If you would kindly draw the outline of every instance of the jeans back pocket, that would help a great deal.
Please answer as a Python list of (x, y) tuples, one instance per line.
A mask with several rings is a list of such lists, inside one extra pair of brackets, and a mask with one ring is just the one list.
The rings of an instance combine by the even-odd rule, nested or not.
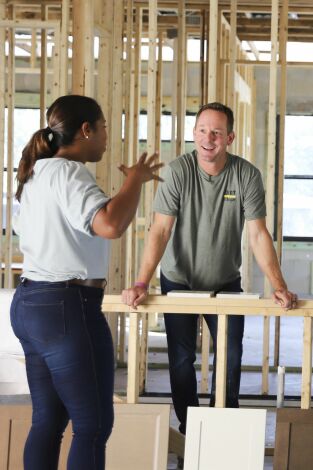
[(65, 325), (64, 304), (64, 300), (52, 303), (40, 304), (23, 300), (23, 321), (25, 330), (31, 339), (44, 343), (57, 341), (62, 339), (65, 335)]

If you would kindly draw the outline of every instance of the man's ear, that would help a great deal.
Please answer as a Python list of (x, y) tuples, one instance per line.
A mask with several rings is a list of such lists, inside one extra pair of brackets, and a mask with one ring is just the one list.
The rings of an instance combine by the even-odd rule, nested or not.
[(231, 145), (235, 138), (235, 134), (233, 131), (231, 132), (227, 135), (227, 145)]

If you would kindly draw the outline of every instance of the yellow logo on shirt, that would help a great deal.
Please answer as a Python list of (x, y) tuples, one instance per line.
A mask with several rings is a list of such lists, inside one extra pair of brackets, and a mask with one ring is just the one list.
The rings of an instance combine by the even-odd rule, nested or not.
[(225, 191), (224, 198), (224, 200), (233, 201), (231, 200), (236, 200), (236, 191), (234, 190), (228, 190), (230, 191)]

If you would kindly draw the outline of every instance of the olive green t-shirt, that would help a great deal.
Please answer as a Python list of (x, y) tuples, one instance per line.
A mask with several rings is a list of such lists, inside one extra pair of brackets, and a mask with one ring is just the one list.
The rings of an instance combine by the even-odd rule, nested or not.
[(154, 203), (154, 212), (177, 217), (171, 235), (161, 262), (161, 269), (165, 276), (171, 281), (187, 285), (190, 289), (203, 290), (218, 290), (226, 283), (234, 281), (240, 276), (239, 271), (241, 264), (241, 238), (245, 219), (250, 220), (264, 218), (266, 214), (264, 188), (259, 170), (245, 159), (227, 153), (227, 162), (221, 173), (216, 176), (209, 176), (198, 164), (196, 149), (195, 150), (177, 158), (165, 167), (162, 175), (164, 182), (159, 184)]

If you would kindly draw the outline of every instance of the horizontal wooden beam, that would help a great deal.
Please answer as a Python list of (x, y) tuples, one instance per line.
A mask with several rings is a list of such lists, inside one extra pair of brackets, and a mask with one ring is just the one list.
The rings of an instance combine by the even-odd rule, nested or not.
[(158, 295), (150, 295), (146, 300), (145, 304), (138, 306), (136, 310), (124, 304), (121, 300), (121, 295), (105, 295), (102, 306), (104, 312), (138, 312), (178, 313), (186, 313), (195, 314), (199, 313), (218, 314), (234, 314), (251, 316), (255, 315), (268, 316), (278, 316), (313, 317), (313, 300), (299, 300), (297, 309), (287, 311), (276, 304), (270, 299), (237, 299), (205, 298), (173, 297)]

